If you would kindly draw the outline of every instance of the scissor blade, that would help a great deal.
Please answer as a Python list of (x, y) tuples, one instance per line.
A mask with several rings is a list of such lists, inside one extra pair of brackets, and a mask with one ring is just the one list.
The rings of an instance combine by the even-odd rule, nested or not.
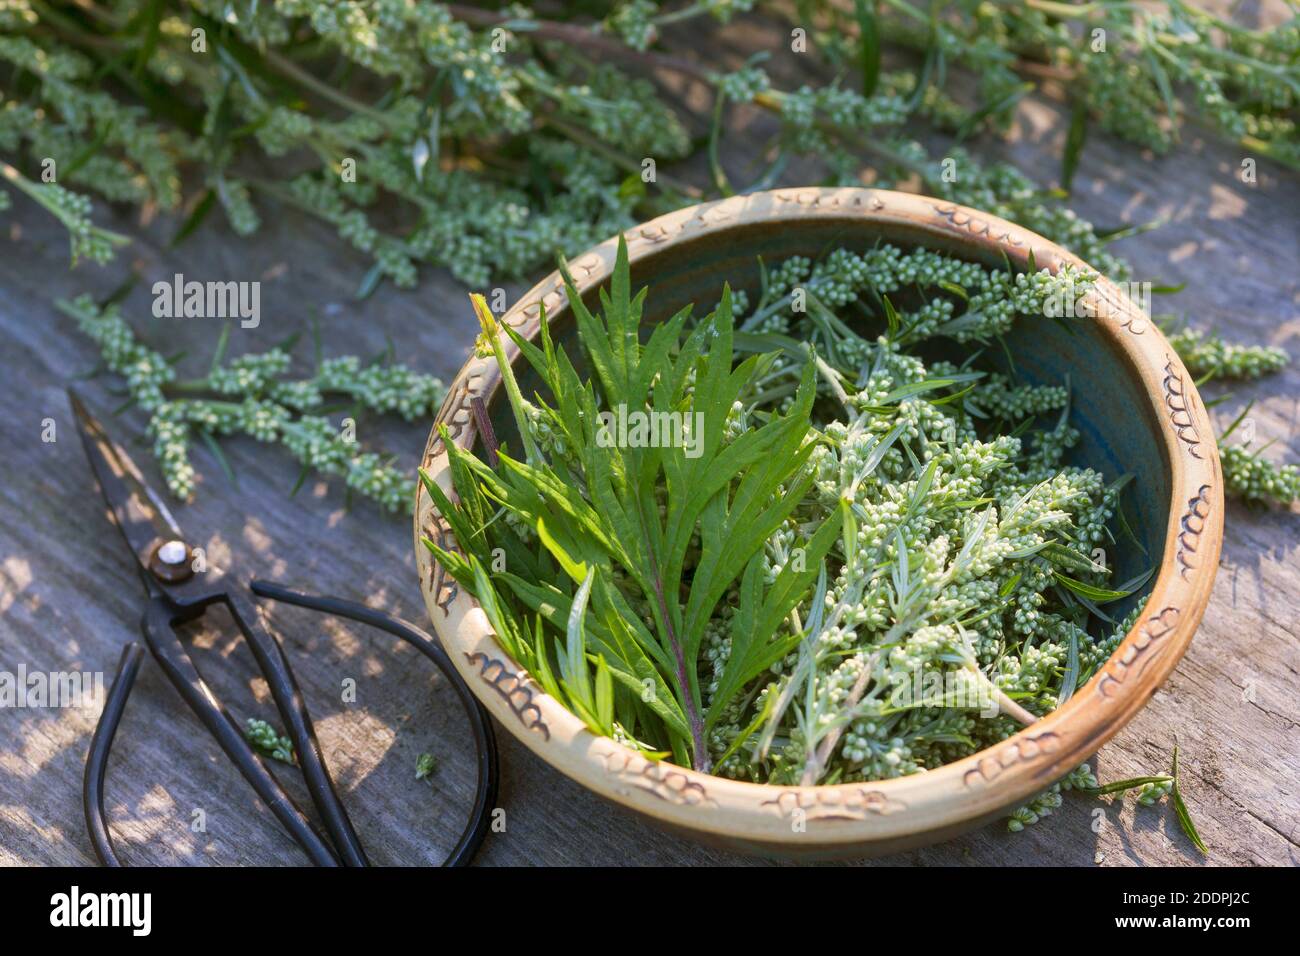
[(110, 439), (100, 422), (89, 412), (76, 394), (69, 388), (68, 395), (85, 450), (98, 484), (112, 516), (137, 559), (143, 563), (148, 561), (147, 548), (159, 539), (170, 540), (185, 540), (177, 524), (159, 495), (150, 488), (125, 450)]

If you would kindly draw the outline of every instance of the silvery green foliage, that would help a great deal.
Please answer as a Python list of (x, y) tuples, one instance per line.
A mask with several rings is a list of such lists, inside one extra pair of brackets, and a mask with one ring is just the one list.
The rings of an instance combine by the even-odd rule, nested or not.
[[(1093, 548), (1115, 544), (1106, 526), (1115, 509), (1119, 489), (1094, 472), (1063, 465), (1063, 455), (1078, 437), (1068, 423), (1068, 390), (1060, 385), (1012, 385), (1007, 375), (921, 359), (926, 343), (945, 339), (970, 345), (991, 344), (1018, 321), (1044, 321), (1049, 299), (1085, 291), (1092, 277), (1071, 272), (1012, 275), (922, 249), (906, 251), (884, 244), (861, 254), (838, 249), (818, 263), (795, 259), (771, 269), (765, 295), (745, 324), (758, 338), (783, 336), (813, 344), (835, 373), (828, 391), (840, 399), (843, 417), (821, 425), (822, 441), (812, 457), (816, 494), (771, 541), (769, 577), (787, 564), (799, 526), (841, 508), (851, 534), (832, 553), (822, 595), (799, 613), (806, 628), (801, 647), (771, 668), (774, 680), (715, 729), (712, 745), (729, 755), (717, 772), (746, 778), (805, 783), (883, 779), (933, 768), (1004, 737), (1017, 725), (1009, 718), (900, 697), (935, 673), (944, 676), (944, 687), (987, 699), (1005, 695), (1036, 716), (1054, 708), (1073, 641), (1077, 675), (1081, 651), (1098, 641), (1087, 632), (1090, 611), (1062, 587), (1061, 575), (1105, 589), (1107, 576), (1091, 559)], [(894, 315), (885, 334), (869, 340), (853, 331), (854, 315), (882, 307)], [(766, 713), (767, 727), (753, 751), (730, 746), (756, 715)], [(728, 658), (724, 627), (705, 650), (715, 674)], [(810, 304), (803, 314), (789, 309), (791, 289), (802, 289)], [(1010, 431), (1037, 420), (1039, 427), (1014, 438)]]
[[(374, 274), (410, 287), (420, 262), (446, 266), (467, 284), (485, 286), (493, 276), (517, 276), (562, 252), (582, 249), (631, 224), (639, 192), (623, 190), (619, 157), (678, 159), (690, 148), (683, 126), (646, 81), (558, 48), (542, 63), (527, 32), (498, 38), (489, 30), (470, 29), (440, 4), (386, 0), (367, 5), (294, 0), (266, 3), (190, 1), (157, 5), (128, 0), (97, 4), (93, 16), (73, 8), (35, 11), (25, 0), (14, 0), (1, 11), (9, 35), (0, 38), (0, 77), (11, 76), (17, 85), (0, 97), (0, 152), (16, 158), (9, 181), (50, 209), (70, 229), (75, 256), (102, 262), (112, 255), (109, 235), (92, 229), (87, 198), (74, 190), (96, 192), (108, 200), (176, 209), (181, 166), (197, 163), (203, 183), (238, 234), (248, 235), (260, 226), (258, 193), (299, 207), (326, 222), (374, 263)], [(388, 93), (364, 100), (310, 76), (290, 58), (309, 34), (322, 50), (383, 84)], [(398, 233), (374, 224), (371, 210), (383, 196), (405, 207)], [(107, 70), (131, 91), (120, 100), (100, 88), (95, 71)], [(33, 174), (44, 157), (58, 158), (59, 185), (38, 182)], [(178, 117), (167, 101), (198, 116), (197, 126)], [(132, 69), (143, 43), (152, 44), (141, 71)], [(205, 51), (193, 51), (193, 29), (204, 29)], [(344, 176), (345, 160), (355, 165), (355, 179)]]
[(1173, 787), (1173, 779), (1166, 781), (1144, 784), (1137, 796), (1137, 802), (1143, 806), (1152, 806), (1156, 804), (1170, 793)]
[(1300, 498), (1300, 468), (1293, 464), (1278, 464), (1262, 457), (1262, 449), (1251, 450), (1240, 443), (1220, 442), (1220, 455), (1227, 493), (1252, 504), (1288, 506)]
[(1172, 765), (1168, 773), (1128, 778), (1101, 785), (1087, 763), (1081, 765), (1025, 804), (1013, 810), (1007, 819), (1006, 826), (1009, 832), (1015, 833), (1049, 815), (1062, 804), (1062, 791), (1076, 790), (1095, 797), (1111, 797), (1136, 791), (1136, 801), (1139, 806), (1151, 807), (1170, 797), (1169, 804), (1179, 825), (1192, 843), (1203, 853), (1208, 853), (1208, 848), (1200, 835), (1181, 794), (1179, 779), (1179, 747), (1175, 743), (1172, 754)]
[(1023, 830), (1025, 826), (1031, 825), (1048, 816), (1062, 805), (1061, 785), (1058, 783), (1022, 806), (1013, 811), (1007, 821), (1007, 830), (1014, 833)]
[(296, 756), (291, 742), (286, 736), (278, 734), (272, 725), (262, 719), (250, 718), (246, 721), (244, 734), (247, 740), (262, 755), (287, 764), (296, 764)]
[[(1300, 163), (1293, 116), (1300, 84), (1295, 55), (1300, 48), (1300, 19), (1294, 15), (1280, 23), (1251, 28), (1179, 0), (1147, 4), (1091, 4), (1037, 0), (1009, 5), (990, 4), (979, 0), (945, 2), (938, 17), (924, 5), (892, 2), (876, 5), (875, 28), (884, 45), (908, 47), (928, 57), (930, 89), (961, 94), (965, 107), (946, 99), (932, 116), (947, 128), (960, 129), (976, 121), (998, 127), (1008, 124), (1016, 101), (1042, 76), (1066, 81), (1071, 97), (1085, 107), (1090, 120), (1132, 143), (1164, 154), (1181, 141), (1183, 124), (1194, 118), (1247, 148), (1293, 166)], [(838, 63), (849, 64), (856, 60), (862, 6), (824, 2), (810, 5), (821, 14), (814, 43)]]
[(215, 446), (216, 437), (242, 435), (286, 448), (302, 465), (302, 475), (315, 471), (343, 478), (349, 491), (371, 499), (390, 512), (411, 510), (410, 478), (387, 457), (362, 448), (321, 412), (329, 399), (341, 398), (351, 407), (384, 414), (396, 414), (409, 421), (425, 420), (433, 414), (446, 392), (441, 382), (398, 364), (364, 363), (352, 356), (323, 358), (313, 376), (302, 379), (289, 379), (292, 357), (280, 347), (216, 362), (204, 378), (178, 383), (174, 366), (159, 353), (140, 343), (115, 306), (102, 307), (87, 295), (58, 305), (100, 349), (103, 366), (123, 377), (132, 402), (150, 415), (148, 431), (159, 466), (171, 493), (182, 500), (193, 496), (196, 475), (188, 453), (196, 437)]
[(436, 771), (439, 763), (437, 758), (432, 753), (422, 753), (417, 757), (415, 779), (421, 780), (430, 778)]
[[(55, 183), (34, 182), (0, 159), (0, 182), (5, 182), (27, 195), (57, 219), (68, 230), (71, 259), (74, 265), (83, 259), (103, 265), (113, 258), (115, 248), (129, 242), (128, 238), (96, 226), (91, 219), (92, 204), (88, 197), (65, 188)], [(11, 202), (7, 193), (0, 191), (0, 211), (7, 209)]]
[[(643, 182), (641, 163), (649, 156), (664, 170), (693, 151), (680, 106), (645, 79), (645, 66), (682, 70), (656, 48), (670, 26), (706, 16), (724, 24), (760, 6), (752, 0), (719, 0), (672, 6), (641, 0), (612, 5), (602, 24), (583, 17), (546, 21), (521, 4), (498, 11), (415, 0), (265, 0), (103, 0), (90, 5), (54, 6), (10, 0), (0, 8), (0, 152), (11, 158), (9, 182), (49, 209), (72, 234), (74, 257), (104, 262), (121, 239), (93, 227), (82, 193), (167, 211), (179, 207), (182, 169), (192, 168), (205, 194), (198, 215), (220, 207), (237, 235), (256, 232), (267, 200), (295, 205), (327, 224), (373, 263), (362, 288), (383, 277), (408, 288), (422, 263), (443, 266), (472, 287), (515, 276), (579, 251), (638, 220), (689, 201), (667, 175)], [(1182, 113), (1193, 109), (1255, 152), (1295, 162), (1296, 21), (1271, 30), (1245, 30), (1174, 3), (1093, 12), (1043, 0), (1007, 10), (964, 0), (934, 18), (910, 3), (886, 4), (876, 13), (878, 42), (919, 48), (913, 68), (880, 74), (867, 93), (856, 80), (865, 4), (801, 3), (809, 56), (849, 70), (853, 79), (792, 90), (776, 90), (756, 63), (718, 75), (705, 63), (684, 68), (728, 102), (753, 102), (781, 117), (781, 152), (814, 154), (826, 162), (829, 182), (860, 183), (864, 157), (885, 184), (919, 174), (925, 190), (1004, 215), (1061, 242), (1109, 276), (1123, 275), (1092, 229), (1015, 170), (947, 150), (960, 172), (954, 182), (911, 137), (927, 125), (966, 133), (1005, 125), (1026, 84), (1017, 70), (1025, 60), (1087, 80), (1069, 86), (1104, 126), (1159, 149), (1173, 143)], [(37, 182), (36, 167), (52, 156), (61, 168), (57, 183)], [(1098, 53), (1086, 40), (1097, 26), (1108, 31), (1109, 47)], [(762, 13), (780, 19), (786, 8), (772, 3)]]
[(1194, 329), (1181, 329), (1168, 335), (1168, 339), (1191, 374), (1196, 380), (1223, 379), (1252, 379), (1278, 372), (1288, 364), (1289, 356), (1284, 350), (1276, 347), (1244, 345), (1229, 343), (1218, 336)]
[[(1085, 290), (1094, 276), (1072, 272), (1014, 274), (925, 250), (880, 246), (770, 264), (733, 336), (730, 292), (683, 342), (683, 315), (666, 324), (637, 352), (626, 325), (640, 315), (645, 293), (632, 297), (622, 259), (603, 302), (609, 326), (580, 318), (584, 359), (600, 376), (584, 386), (556, 344), (520, 345), (553, 394), (511, 398), (524, 446), (494, 469), (464, 452), (452, 451), (456, 506), (429, 480), (425, 484), (465, 552), (427, 542), (437, 558), (479, 600), (510, 653), (596, 731), (726, 776), (775, 783), (864, 782), (922, 772), (977, 751), (1054, 709), (1090, 677), (1131, 627), (1136, 611), (1116, 621), (1104, 609), (1142, 587), (1146, 576), (1121, 584), (1093, 552), (1126, 547), (1113, 528), (1124, 480), (1064, 462), (1074, 442), (1067, 385), (1017, 382), (995, 343), (1017, 322), (1046, 322), (1049, 301)], [(695, 389), (705, 389), (707, 455), (756, 467), (752, 452), (758, 429), (788, 428), (792, 414), (807, 423), (764, 517), (776, 519), (749, 567), (738, 558), (720, 582), (712, 550), (732, 505), (702, 503), (697, 533), (682, 523), (680, 488), (645, 485), (648, 462), (669, 463), (681, 451), (595, 448), (589, 429), (599, 413), (652, 382), (674, 389), (648, 407), (698, 408)], [(638, 689), (651, 674), (666, 687), (644, 709), (619, 692), (600, 715), (576, 642), (615, 686)], [(734, 393), (717, 394), (715, 357), (692, 359), (709, 342), (738, 349)], [(686, 640), (655, 636), (681, 593)], [(582, 593), (596, 595), (585, 638), (571, 624)], [(737, 475), (729, 493), (743, 501), (756, 478)], [(705, 621), (694, 596), (722, 594)], [(505, 573), (488, 570), (493, 546), (507, 554)], [(773, 594), (788, 602), (778, 614), (760, 615)], [(673, 570), (668, 586), (657, 580), (659, 567)], [(1026, 812), (1045, 815), (1053, 796)], [(948, 349), (966, 361), (928, 357)], [(809, 403), (814, 374), (819, 401)]]

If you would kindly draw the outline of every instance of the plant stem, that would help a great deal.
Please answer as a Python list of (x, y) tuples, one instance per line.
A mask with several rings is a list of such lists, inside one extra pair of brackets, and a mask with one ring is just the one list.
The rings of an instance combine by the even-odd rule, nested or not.
[[(572, 141), (603, 156), (615, 165), (631, 173), (639, 174), (643, 171), (640, 163), (624, 154), (578, 130), (553, 116), (548, 116), (543, 119), (544, 124)], [(696, 187), (656, 170), (656, 182), (681, 195), (697, 201), (703, 198), (703, 192)]]
[[(802, 786), (814, 786), (824, 771), (825, 765), (836, 747), (845, 725), (841, 724), (831, 729), (807, 761), (800, 781)], [(874, 664), (875, 654), (863, 668), (844, 703), (844, 712), (851, 712), (862, 696), (870, 679)]]
[(265, 50), (261, 55), (276, 71), (336, 105), (353, 112), (364, 115), (380, 123), (391, 131), (395, 128), (394, 122), (388, 114), (335, 89), (295, 63), (271, 50)]
[[(712, 768), (704, 736), (704, 721), (696, 703), (683, 646), (673, 626), (667, 605), (661, 571), (654, 549), (647, 540), (646, 552), (649, 557), (652, 581), (660, 619), (674, 657), (676, 676), (682, 695), (682, 700), (692, 738), (692, 759), (693, 769), (707, 773)], [(638, 512), (644, 529), (647, 520), (642, 502), (638, 499)]]
[(481, 294), (474, 293), (470, 296), (473, 307), (485, 335), (493, 351), (524, 447), (526, 460), (529, 465), (536, 467), (543, 461), (543, 457), (530, 430), (525, 410), (525, 402), (500, 338), (498, 324), (485, 299)]
[(1038, 718), (1010, 698), (987, 677), (975, 662), (971, 662), (968, 666), (972, 673), (982, 680), (989, 686), (995, 702), (1002, 713), (1012, 717), (1024, 726), (1029, 726), (1036, 722)]
[[(67, 213), (57, 205), (49, 201), (43, 187), (24, 176), (21, 171), (4, 160), (0, 160), (0, 178), (25, 194), (66, 226), (73, 225)], [(92, 224), (91, 228), (107, 241), (116, 246), (126, 245), (131, 241), (129, 237)]]
[[(639, 51), (626, 45), (620, 40), (590, 28), (563, 22), (533, 19), (529, 21), (532, 29), (528, 31), (544, 39), (555, 40), (618, 56), (653, 68), (662, 69), (690, 76), (702, 82), (712, 85), (712, 73), (705, 68), (680, 57), (648, 51)], [(510, 17), (501, 13), (451, 3), (445, 7), (455, 18), (473, 26), (484, 27), (496, 26), (509, 21)]]
[(681, 642), (676, 634), (668, 614), (662, 583), (656, 564), (654, 581), (656, 598), (674, 656), (677, 672), (677, 679), (682, 688), (684, 704), (692, 737), (692, 760), (694, 769), (706, 773), (711, 770), (711, 764), (704, 738), (704, 725), (702, 717), (695, 703), (690, 678), (690, 674)]

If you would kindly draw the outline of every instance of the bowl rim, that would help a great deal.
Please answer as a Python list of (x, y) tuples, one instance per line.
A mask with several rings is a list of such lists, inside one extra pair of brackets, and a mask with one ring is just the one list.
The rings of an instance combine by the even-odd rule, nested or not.
[[(1224, 506), (1219, 457), (1211, 425), (1191, 377), (1157, 326), (1116, 283), (1101, 277), (1085, 297), (1104, 336), (1138, 374), (1154, 417), (1162, 423), (1163, 457), (1170, 469), (1171, 497), (1162, 561), (1141, 617), (1104, 665), (1062, 707), (1003, 741), (940, 768), (890, 780), (804, 787), (735, 781), (664, 762), (652, 762), (611, 739), (595, 735), (574, 714), (545, 692), (498, 644), (481, 609), (432, 558), (421, 538), (455, 547), (450, 530), (422, 486), (416, 489), (414, 533), (420, 584), (433, 625), (460, 673), (494, 717), (541, 758), (588, 789), (672, 827), (757, 848), (866, 847), (974, 825), (1042, 790), (1094, 754), (1137, 713), (1180, 660), (1208, 604), (1221, 549)], [(865, 223), (958, 252), (1004, 253), (1019, 268), (1087, 265), (1060, 246), (1014, 223), (946, 200), (873, 188), (796, 187), (747, 194), (684, 208), (625, 231), (632, 264), (702, 235), (797, 217)], [(458, 447), (470, 448), (475, 440), (474, 400), (488, 400), (501, 379), (491, 356), (470, 358), (451, 384), (425, 449), (422, 465), (448, 494), (454, 494), (438, 426), (445, 424)], [(552, 316), (568, 306), (562, 279), (554, 271), (526, 293), (499, 319), (527, 337), (537, 334), (541, 306)], [(614, 236), (569, 263), (576, 286), (584, 294), (609, 279), (617, 246)], [(512, 342), (505, 345), (512, 364), (519, 356)]]

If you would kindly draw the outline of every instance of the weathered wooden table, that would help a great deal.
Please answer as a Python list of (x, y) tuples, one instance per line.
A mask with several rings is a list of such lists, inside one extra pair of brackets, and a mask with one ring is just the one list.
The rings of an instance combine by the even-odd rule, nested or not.
[[(64, 387), (97, 364), (95, 349), (51, 301), (87, 290), (102, 296), (121, 282), (128, 266), (142, 279), (126, 301), (125, 315), (142, 336), (164, 352), (191, 349), (181, 368), (202, 369), (217, 335), (210, 322), (152, 319), (149, 285), (179, 272), (191, 278), (262, 280), (263, 321), (257, 330), (234, 330), (232, 352), (267, 347), (317, 317), (328, 354), (376, 354), (391, 339), (406, 362), (451, 379), (477, 330), (462, 286), (429, 269), (413, 294), (384, 288), (362, 304), (351, 298), (365, 267), (318, 223), (278, 209), (253, 241), (238, 241), (222, 226), (207, 228), (174, 251), (166, 246), (177, 222), (109, 222), (136, 238), (114, 267), (69, 270), (65, 237), (43, 213), (19, 198), (0, 226), (0, 670), (113, 672), (123, 643), (136, 638), (142, 599), (138, 579), (102, 509), (70, 417)], [(1186, 659), (1149, 705), (1094, 761), (1102, 781), (1167, 770), (1174, 740), (1182, 747), (1185, 797), (1210, 848), (1209, 863), (1300, 864), (1300, 512), (1252, 512), (1233, 503), (1213, 602)], [(1139, 279), (1187, 286), (1159, 305), (1239, 341), (1299, 348), (1300, 182), (1263, 160), (1257, 185), (1241, 183), (1239, 149), (1195, 137), (1175, 156), (1160, 160), (1095, 136), (1075, 180), (1075, 208), (1103, 228), (1167, 217), (1170, 224), (1119, 245)], [(418, 655), (386, 636), (279, 605), (269, 615), (294, 662), (337, 783), (374, 861), (407, 864), (438, 862), (460, 832), (475, 777), (467, 729), (451, 690)], [(194, 450), (203, 480), (195, 503), (176, 509), (182, 525), (218, 565), (360, 600), (417, 621), (425, 620), (414, 574), (410, 525), (363, 503), (345, 512), (340, 482), (311, 480), (291, 499), (298, 467), (283, 453), (242, 439), (225, 445), (238, 479), (232, 486), (205, 448)], [(130, 863), (300, 864), (304, 859), (192, 717), (150, 659), (146, 659), (110, 764), (107, 800), (119, 849)], [(489, 837), (480, 864), (732, 863), (744, 860), (660, 832), (600, 801), (500, 733), (506, 832)], [(82, 770), (95, 714), (81, 709), (0, 711), (0, 863), (92, 863), (80, 802)], [(1142, 808), (1069, 794), (1057, 814), (1017, 835), (995, 825), (947, 844), (882, 861), (927, 864), (1201, 864), (1167, 808)], [(200, 668), (239, 717), (278, 718), (243, 642), (226, 623), (194, 638)], [(1299, 459), (1300, 365), (1245, 388), (1214, 412), (1223, 424), (1252, 398), (1258, 440), (1275, 442), (1268, 455)], [(1002, 154), (1044, 182), (1054, 178), (1065, 128), (1060, 106), (1042, 99), (1022, 104), (1014, 138), (980, 148)], [(777, 30), (744, 25), (695, 41), (737, 62), (754, 49), (772, 47), (787, 78), (799, 70)], [(358, 438), (416, 460), (426, 428), (361, 419)], [(745, 144), (761, 142), (762, 118), (740, 115), (730, 154), (741, 181), (749, 168)], [(82, 383), (88, 401), (105, 413), (116, 405), (107, 376)], [(109, 424), (121, 439), (141, 434), (142, 418), (129, 411)], [(415, 759), (426, 750), (440, 759), (431, 783), (414, 780)], [(347, 677), (358, 684), (355, 704), (340, 701)], [(145, 446), (137, 447), (150, 479), (161, 483)], [(305, 805), (295, 771), (278, 774)], [(41, 441), (46, 417), (57, 422), (57, 441)], [(788, 172), (784, 184), (812, 176), (807, 168)]]

